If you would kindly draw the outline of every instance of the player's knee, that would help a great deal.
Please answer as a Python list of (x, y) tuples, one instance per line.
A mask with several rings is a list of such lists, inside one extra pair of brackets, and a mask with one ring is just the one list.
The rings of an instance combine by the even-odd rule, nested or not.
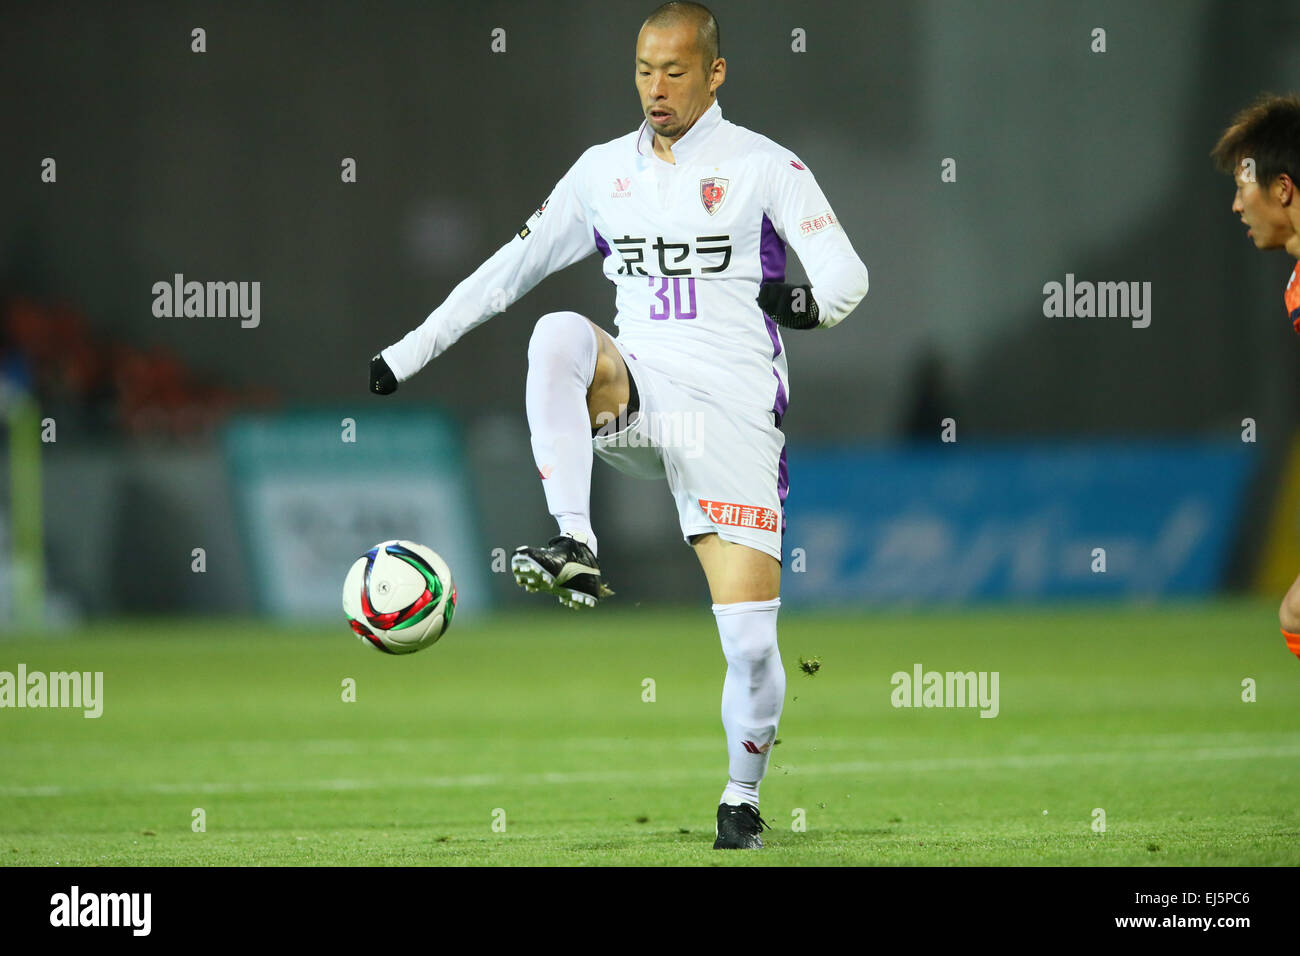
[(764, 663), (778, 654), (778, 645), (775, 630), (770, 633), (758, 630), (738, 635), (732, 634), (722, 640), (724, 656), (729, 662), (736, 663), (742, 662), (752, 665)]
[[(727, 604), (715, 604), (714, 611), (719, 623), (719, 630), (724, 656), (731, 663), (761, 664), (775, 657), (778, 653), (777, 630), (774, 616), (755, 618), (745, 613), (751, 610), (755, 602), (738, 602)], [(736, 627), (732, 622), (744, 620), (745, 626)], [(735, 618), (736, 614), (746, 614), (743, 618)]]
[(537, 362), (548, 356), (565, 353), (579, 354), (588, 350), (593, 335), (587, 319), (578, 313), (570, 311), (550, 312), (540, 317), (535, 324), (529, 343), (528, 352), (530, 362)]

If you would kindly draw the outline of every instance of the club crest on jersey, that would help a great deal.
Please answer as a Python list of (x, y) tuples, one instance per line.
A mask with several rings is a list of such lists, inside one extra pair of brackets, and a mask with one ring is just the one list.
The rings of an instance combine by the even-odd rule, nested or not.
[(714, 215), (724, 200), (730, 180), (722, 178), (712, 177), (700, 180), (700, 197), (705, 209), (710, 215)]

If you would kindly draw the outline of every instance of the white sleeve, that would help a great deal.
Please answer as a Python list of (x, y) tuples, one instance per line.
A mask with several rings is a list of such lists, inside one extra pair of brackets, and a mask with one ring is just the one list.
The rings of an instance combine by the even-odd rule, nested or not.
[(416, 328), (381, 353), (398, 381), (406, 381), (470, 330), (504, 310), (545, 278), (596, 251), (595, 238), (584, 200), (581, 174), (585, 152), (560, 180), (542, 206), (530, 216), (516, 235), (458, 285), (439, 306)]
[(769, 179), (768, 214), (779, 234), (795, 251), (808, 276), (819, 309), (820, 327), (828, 328), (837, 324), (853, 310), (868, 292), (868, 270), (856, 253), (812, 173), (796, 156), (788, 153), (773, 155), (775, 170)]

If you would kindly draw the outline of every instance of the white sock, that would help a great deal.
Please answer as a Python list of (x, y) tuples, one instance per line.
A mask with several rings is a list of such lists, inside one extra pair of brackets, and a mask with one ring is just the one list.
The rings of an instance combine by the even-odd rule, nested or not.
[(722, 697), (721, 713), (728, 744), (729, 760), (729, 782), (723, 793), (723, 803), (746, 802), (758, 807), (758, 788), (765, 774), (783, 706), (786, 681), (777, 643), (777, 614), (781, 599), (713, 605), (727, 667)]
[(746, 782), (730, 779), (721, 796), (720, 803), (735, 805), (747, 803), (757, 808), (759, 804), (759, 785), (758, 781)]
[(590, 522), (590, 488), (593, 459), (592, 436), (586, 394), (594, 376), (599, 347), (594, 330), (584, 317), (574, 312), (551, 312), (539, 318), (529, 342), (526, 403), (533, 452), (550, 512), (556, 519), (561, 533), (583, 536), (595, 554), (597, 543)]

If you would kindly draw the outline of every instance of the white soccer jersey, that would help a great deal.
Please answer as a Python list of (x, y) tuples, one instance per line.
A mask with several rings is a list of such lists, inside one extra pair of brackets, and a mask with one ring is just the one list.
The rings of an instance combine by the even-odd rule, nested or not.
[(656, 157), (648, 120), (636, 131), (586, 150), (516, 236), (460, 284), (424, 323), (382, 353), (398, 380), (404, 382), (468, 331), (505, 308), (549, 275), (599, 251), (605, 275), (615, 286), (618, 342), (647, 366), (730, 402), (772, 409), (779, 423), (790, 394), (786, 360), (779, 330), (755, 302), (761, 282), (785, 279), (786, 242), (795, 250), (808, 275), (824, 328), (839, 323), (868, 292), (868, 274), (810, 171), (794, 154), (762, 135), (724, 120), (717, 100), (671, 148), (675, 164)]

